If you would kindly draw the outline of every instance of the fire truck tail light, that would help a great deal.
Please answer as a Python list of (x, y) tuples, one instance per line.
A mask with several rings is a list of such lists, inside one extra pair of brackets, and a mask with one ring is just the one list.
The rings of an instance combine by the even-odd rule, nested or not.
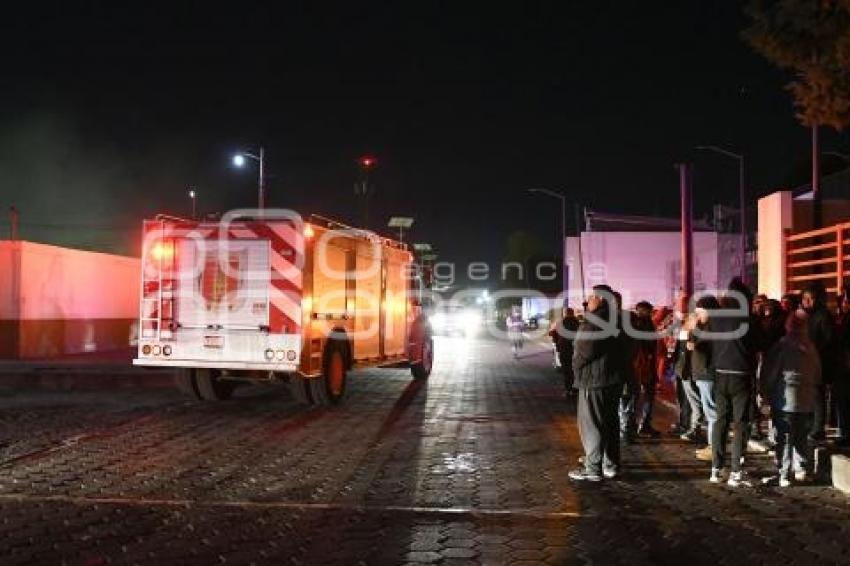
[(160, 259), (165, 260), (169, 260), (174, 254), (174, 245), (172, 244), (169, 245), (162, 242), (156, 242), (151, 249), (150, 255), (152, 259), (159, 261)]
[(152, 347), (152, 351), (153, 355), (157, 356), (160, 355), (161, 351), (161, 347), (159, 345), (155, 345)]
[(265, 349), (264, 354), (265, 359), (270, 361), (273, 360), (274, 356), (274, 350), (270, 349)]
[(170, 356), (172, 353), (172, 348), (170, 345), (166, 345), (162, 347), (162, 353), (166, 356)]
[(285, 351), (283, 350), (277, 350), (276, 355), (277, 360), (282, 361), (285, 359)]
[(151, 346), (147, 344), (146, 344), (142, 347), (142, 351), (143, 355), (150, 355), (152, 350)]
[(297, 355), (295, 351), (293, 350), (288, 350), (287, 353), (287, 358), (289, 361), (293, 361), (296, 359)]

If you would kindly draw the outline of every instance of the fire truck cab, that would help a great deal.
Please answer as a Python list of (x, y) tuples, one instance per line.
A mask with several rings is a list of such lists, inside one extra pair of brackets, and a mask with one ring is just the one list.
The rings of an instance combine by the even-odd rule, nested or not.
[(429, 377), (434, 353), (431, 329), (421, 307), (421, 280), (415, 272), (412, 255), (402, 243), (315, 215), (306, 222), (294, 214), (279, 218), (242, 216), (230, 213), (219, 221), (195, 221), (161, 215), (144, 223), (138, 353), (134, 365), (179, 368), (178, 387), (198, 400), (227, 400), (241, 381), (279, 381), (288, 383), (293, 395), (301, 402), (321, 405), (336, 404), (344, 397), (347, 373), (351, 368), (408, 364), (415, 379)]

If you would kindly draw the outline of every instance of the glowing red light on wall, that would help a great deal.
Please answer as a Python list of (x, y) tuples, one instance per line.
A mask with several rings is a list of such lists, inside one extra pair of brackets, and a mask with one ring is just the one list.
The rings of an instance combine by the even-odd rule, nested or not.
[(360, 164), (363, 168), (368, 169), (374, 166), (376, 162), (376, 161), (373, 157), (369, 156), (365, 156), (360, 159)]

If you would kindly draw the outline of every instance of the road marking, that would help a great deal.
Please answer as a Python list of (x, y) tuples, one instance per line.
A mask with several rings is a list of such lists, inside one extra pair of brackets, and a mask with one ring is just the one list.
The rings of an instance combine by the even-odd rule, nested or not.
[(0, 494), (0, 502), (43, 503), (66, 503), (80, 505), (114, 505), (166, 507), (229, 508), (246, 509), (251, 510), (282, 509), (326, 511), (374, 512), (378, 513), (387, 512), (406, 514), (445, 516), (456, 517), (460, 516), (479, 517), (510, 517), (540, 519), (588, 518), (597, 516), (573, 511), (539, 511), (531, 509), (483, 509), (460, 507), (378, 506), (340, 503), (314, 503), (275, 501), (271, 502), (259, 501), (203, 501), (188, 499), (162, 499), (107, 497), (85, 497), (57, 495)]
[[(60, 495), (48, 496), (20, 494), (0, 494), (0, 503), (66, 503), (76, 505), (122, 505), (134, 507), (150, 507), (215, 509), (273, 510), (326, 511), (341, 511), (359, 513), (392, 513), (441, 517), (452, 520), (460, 518), (483, 519), (492, 518), (550, 520), (577, 519), (596, 519), (606, 521), (620, 521), (645, 520), (666, 523), (680, 520), (667, 514), (650, 513), (637, 515), (617, 512), (610, 514), (584, 513), (577, 511), (543, 511), (525, 508), (499, 509), (487, 509), (460, 507), (387, 506), (338, 503), (312, 503), (279, 501), (273, 502), (228, 500), (214, 501), (203, 501), (188, 499), (162, 499), (107, 497), (85, 497)], [(688, 517), (692, 519), (706, 519), (715, 524), (751, 523), (755, 521), (776, 523), (799, 522), (798, 517), (760, 517), (746, 514), (721, 518), (707, 514)], [(835, 517), (824, 518), (808, 522), (834, 522)]]

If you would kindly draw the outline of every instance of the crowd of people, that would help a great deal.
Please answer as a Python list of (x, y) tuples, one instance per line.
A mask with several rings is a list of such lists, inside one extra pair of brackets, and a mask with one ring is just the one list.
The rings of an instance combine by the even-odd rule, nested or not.
[[(813, 478), (813, 446), (826, 440), (825, 432), (828, 421), (835, 420), (839, 434), (832, 441), (838, 446), (850, 445), (850, 287), (844, 289), (835, 303), (829, 305), (824, 287), (815, 284), (799, 294), (789, 294), (778, 300), (753, 295), (737, 277), (719, 297), (703, 294), (691, 305), (684, 297), (673, 307), (656, 307), (643, 300), (631, 310), (623, 310), (621, 296), (607, 285), (596, 285), (586, 303), (582, 320), (568, 307), (550, 332), (568, 395), (577, 396), (577, 419), (584, 452), (583, 467), (569, 473), (575, 481), (599, 481), (621, 475), (620, 444), (663, 436), (652, 421), (656, 393), (663, 383), (675, 383), (678, 418), (669, 431), (695, 447), (694, 457), (710, 464), (709, 481), (735, 487), (752, 483), (744, 467), (748, 440), (766, 437), (775, 447), (777, 473), (764, 481), (776, 481), (783, 488)], [(726, 453), (731, 435), (731, 454)]]

